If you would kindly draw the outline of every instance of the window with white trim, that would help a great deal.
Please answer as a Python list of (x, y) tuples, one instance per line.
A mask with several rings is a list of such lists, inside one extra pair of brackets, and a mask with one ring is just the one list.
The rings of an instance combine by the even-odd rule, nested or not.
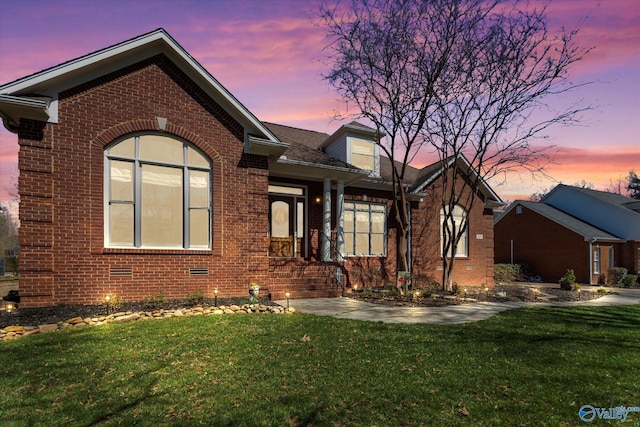
[[(461, 226), (465, 220), (467, 213), (460, 205), (455, 205), (452, 213), (448, 220), (447, 226), (453, 239), (460, 231)], [(468, 257), (468, 246), (469, 234), (468, 223), (467, 223), (456, 246), (455, 257)], [(441, 249), (441, 257), (444, 253), (445, 239), (443, 227), (448, 215), (445, 215), (445, 210), (441, 209), (440, 231), (441, 243), (440, 247)], [(449, 250), (448, 257), (452, 256), (453, 245), (449, 245)]]
[(344, 256), (386, 256), (386, 205), (363, 202), (350, 202), (344, 201)]
[(145, 134), (128, 137), (111, 145), (105, 150), (105, 246), (123, 248), (192, 249), (210, 249), (211, 243), (211, 163), (205, 155), (188, 142), (158, 134)]
[(593, 249), (593, 273), (596, 274), (600, 274), (600, 249), (601, 248), (597, 247)]

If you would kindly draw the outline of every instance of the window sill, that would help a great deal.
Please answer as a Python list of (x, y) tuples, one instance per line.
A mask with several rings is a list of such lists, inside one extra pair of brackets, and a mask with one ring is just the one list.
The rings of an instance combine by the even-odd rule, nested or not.
[(103, 248), (101, 252), (103, 254), (125, 254), (148, 255), (213, 255), (213, 251), (210, 249), (164, 249), (142, 248)]

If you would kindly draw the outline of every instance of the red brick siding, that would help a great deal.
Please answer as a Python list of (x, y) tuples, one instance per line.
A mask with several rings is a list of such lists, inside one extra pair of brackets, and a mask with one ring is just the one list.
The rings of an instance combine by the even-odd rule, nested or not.
[[(442, 178), (435, 181), (427, 188), (422, 202), (415, 202), (415, 207), (412, 214), (412, 242), (414, 274), (423, 276), (425, 280), (431, 279), (442, 283), (442, 266), (440, 228), (440, 219), (442, 188)], [(482, 196), (476, 194), (472, 208), (468, 215), (468, 257), (455, 259), (453, 281), (459, 285), (478, 286), (482, 285), (493, 286), (493, 218), (491, 210), (484, 208), (484, 200)], [(463, 191), (464, 181), (457, 179), (457, 192)], [(466, 190), (462, 194), (469, 194)]]
[[(109, 292), (131, 300), (139, 300), (162, 293), (168, 298), (185, 298), (188, 293), (204, 290), (209, 296), (217, 286), (221, 296), (246, 295), (249, 281), (267, 282), (268, 262), (265, 256), (267, 245), (267, 163), (264, 157), (243, 155), (243, 128), (163, 56), (158, 56), (61, 94), (59, 101), (59, 124), (48, 124), (42, 130), (34, 123), (24, 123), (20, 133), (21, 242), (22, 246), (20, 291), (25, 306), (70, 303), (100, 303)], [(205, 152), (213, 161), (213, 251), (188, 251), (112, 250), (104, 248), (103, 187), (104, 149), (107, 144), (132, 132), (157, 131), (156, 117), (167, 118), (166, 133), (185, 139)], [(130, 267), (133, 273), (128, 277), (113, 277), (109, 275), (110, 268)], [(189, 268), (209, 268), (208, 276), (190, 276)]]
[[(584, 241), (584, 237), (522, 206), (522, 213), (517, 215), (515, 207), (495, 224), (495, 259), (497, 263), (509, 263), (511, 255), (511, 240), (513, 240), (514, 254), (514, 263), (523, 263), (531, 266), (534, 274), (541, 276), (544, 281), (555, 283), (566, 273), (567, 269), (573, 269), (579, 282), (584, 283), (590, 283), (589, 274), (590, 264), (589, 243)], [(604, 257), (608, 258), (608, 250), (602, 250), (601, 266), (606, 266)]]

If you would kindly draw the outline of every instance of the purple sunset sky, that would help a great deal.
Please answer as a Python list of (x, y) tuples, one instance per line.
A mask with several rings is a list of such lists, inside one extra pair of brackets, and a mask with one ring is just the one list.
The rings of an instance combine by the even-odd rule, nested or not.
[[(162, 27), (253, 113), (261, 120), (332, 133), (343, 123), (331, 118), (343, 107), (322, 75), (328, 68), (323, 61), (324, 30), (316, 20), (320, 0), (139, 0), (135, 1), (119, 0), (4, 0), (0, 17), (0, 85), (44, 69)], [(547, 140), (560, 148), (555, 159), (559, 164), (548, 171), (551, 177), (533, 181), (526, 176), (510, 175), (505, 183), (492, 183), (497, 193), (505, 200), (522, 198), (560, 182), (571, 184), (583, 180), (594, 183), (596, 189), (604, 189), (613, 181), (625, 177), (631, 168), (640, 173), (640, 7), (635, 0), (554, 0), (549, 9), (550, 28), (555, 29), (581, 27), (578, 39), (580, 46), (596, 48), (572, 69), (570, 77), (574, 82), (595, 82), (558, 101), (562, 106), (577, 101), (594, 107), (583, 114), (581, 126), (550, 129)], [(17, 173), (18, 137), (2, 127), (0, 131), (0, 175), (2, 184)], [(531, 4), (543, 4), (535, 0)]]

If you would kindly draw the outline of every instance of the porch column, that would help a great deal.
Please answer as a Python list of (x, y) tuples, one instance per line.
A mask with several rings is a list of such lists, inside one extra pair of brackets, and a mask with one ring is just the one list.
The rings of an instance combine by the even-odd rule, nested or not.
[(344, 251), (344, 180), (338, 180), (337, 183), (336, 211), (337, 225), (336, 248), (337, 252), (337, 260), (341, 262), (344, 261), (343, 255)]
[(331, 249), (330, 245), (331, 241), (331, 178), (324, 178), (323, 199), (323, 220), (322, 243), (322, 257), (323, 261), (331, 261)]

